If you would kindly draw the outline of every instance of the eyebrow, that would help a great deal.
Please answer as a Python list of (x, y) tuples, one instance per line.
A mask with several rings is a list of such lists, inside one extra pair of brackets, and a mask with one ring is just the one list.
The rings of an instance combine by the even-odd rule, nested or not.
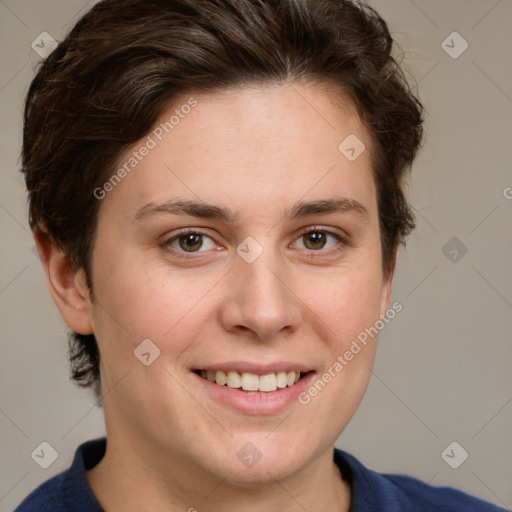
[(300, 201), (286, 214), (286, 218), (293, 220), (311, 215), (320, 214), (345, 213), (353, 213), (367, 221), (369, 217), (368, 209), (355, 199), (341, 198), (332, 198), (330, 199), (318, 200), (307, 202)]
[(142, 207), (133, 218), (131, 222), (136, 222), (145, 217), (151, 214), (157, 214), (161, 213), (179, 215), (187, 215), (202, 218), (208, 218), (221, 220), (230, 223), (235, 223), (239, 216), (227, 208), (209, 204), (203, 202), (187, 200), (171, 200), (160, 204), (156, 204), (151, 202)]
[[(136, 223), (143, 218), (149, 215), (156, 214), (161, 214), (188, 215), (193, 217), (215, 219), (223, 221), (227, 223), (235, 223), (239, 217), (239, 212), (234, 212), (228, 208), (224, 207), (197, 201), (185, 200), (171, 200), (160, 204), (148, 203), (139, 210), (132, 219), (132, 223)], [(288, 220), (294, 220), (312, 215), (340, 213), (344, 214), (349, 213), (355, 214), (365, 220), (368, 220), (369, 216), (368, 210), (358, 201), (354, 199), (342, 198), (331, 198), (306, 202), (300, 201), (293, 206), (290, 210), (285, 213), (284, 218)]]

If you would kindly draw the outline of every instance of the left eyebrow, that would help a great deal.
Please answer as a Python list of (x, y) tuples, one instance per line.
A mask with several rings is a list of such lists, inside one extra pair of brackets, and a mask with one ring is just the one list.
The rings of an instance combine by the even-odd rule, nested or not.
[(307, 202), (298, 202), (290, 211), (286, 213), (286, 219), (293, 220), (311, 215), (341, 213), (354, 213), (365, 220), (369, 220), (369, 214), (367, 208), (358, 201), (354, 199), (342, 198), (334, 198)]

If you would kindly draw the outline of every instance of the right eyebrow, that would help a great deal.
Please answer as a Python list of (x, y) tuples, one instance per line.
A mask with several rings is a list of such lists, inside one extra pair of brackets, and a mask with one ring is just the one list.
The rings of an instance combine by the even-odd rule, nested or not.
[(211, 218), (221, 220), (228, 223), (235, 223), (238, 218), (238, 214), (233, 212), (227, 208), (219, 206), (196, 201), (184, 200), (171, 200), (163, 203), (157, 204), (151, 202), (147, 204), (139, 210), (132, 219), (131, 223), (136, 223), (141, 219), (149, 215), (162, 213), (178, 215), (182, 214), (202, 218)]

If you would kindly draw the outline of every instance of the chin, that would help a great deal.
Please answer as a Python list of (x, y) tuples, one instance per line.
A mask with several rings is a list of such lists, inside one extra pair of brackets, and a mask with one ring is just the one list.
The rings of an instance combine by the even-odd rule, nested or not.
[[(253, 434), (236, 435), (229, 440), (229, 446), (218, 447), (218, 449), (210, 452), (211, 471), (218, 475), (227, 476), (227, 480), (234, 485), (248, 487), (284, 480), (305, 468), (315, 454), (316, 450), (305, 432), (300, 436), (293, 436), (283, 431), (280, 435), (266, 432)], [(208, 461), (202, 460), (203, 464)]]

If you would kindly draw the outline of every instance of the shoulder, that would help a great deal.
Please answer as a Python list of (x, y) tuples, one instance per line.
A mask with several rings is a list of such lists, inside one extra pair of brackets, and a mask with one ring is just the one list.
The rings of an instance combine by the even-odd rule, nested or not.
[(340, 450), (335, 450), (335, 461), (343, 474), (352, 485), (353, 497), (352, 512), (368, 511), (377, 512), (391, 510), (395, 512), (466, 512), (470, 510), (474, 512), (504, 512), (504, 509), (459, 490), (449, 487), (433, 486), (410, 476), (394, 474), (381, 474), (367, 468), (353, 456)]
[(86, 471), (95, 466), (104, 455), (106, 446), (106, 438), (101, 438), (84, 443), (77, 448), (71, 467), (67, 470), (51, 478), (42, 484), (26, 497), (24, 501), (16, 508), (14, 512), (102, 512), (101, 508), (93, 494), (87, 480)]
[(15, 510), (15, 512), (64, 512), (67, 510), (63, 499), (63, 493), (62, 489), (64, 478), (67, 472), (62, 472), (43, 483), (28, 495), (20, 505)]
[(398, 489), (407, 500), (408, 504), (413, 507), (422, 506), (421, 510), (427, 510), (432, 511), (437, 510), (445, 512), (461, 512), (469, 510), (473, 512), (498, 512), (506, 510), (455, 488), (443, 486), (433, 486), (414, 478), (408, 476), (384, 474), (382, 478), (386, 479), (394, 488)]

